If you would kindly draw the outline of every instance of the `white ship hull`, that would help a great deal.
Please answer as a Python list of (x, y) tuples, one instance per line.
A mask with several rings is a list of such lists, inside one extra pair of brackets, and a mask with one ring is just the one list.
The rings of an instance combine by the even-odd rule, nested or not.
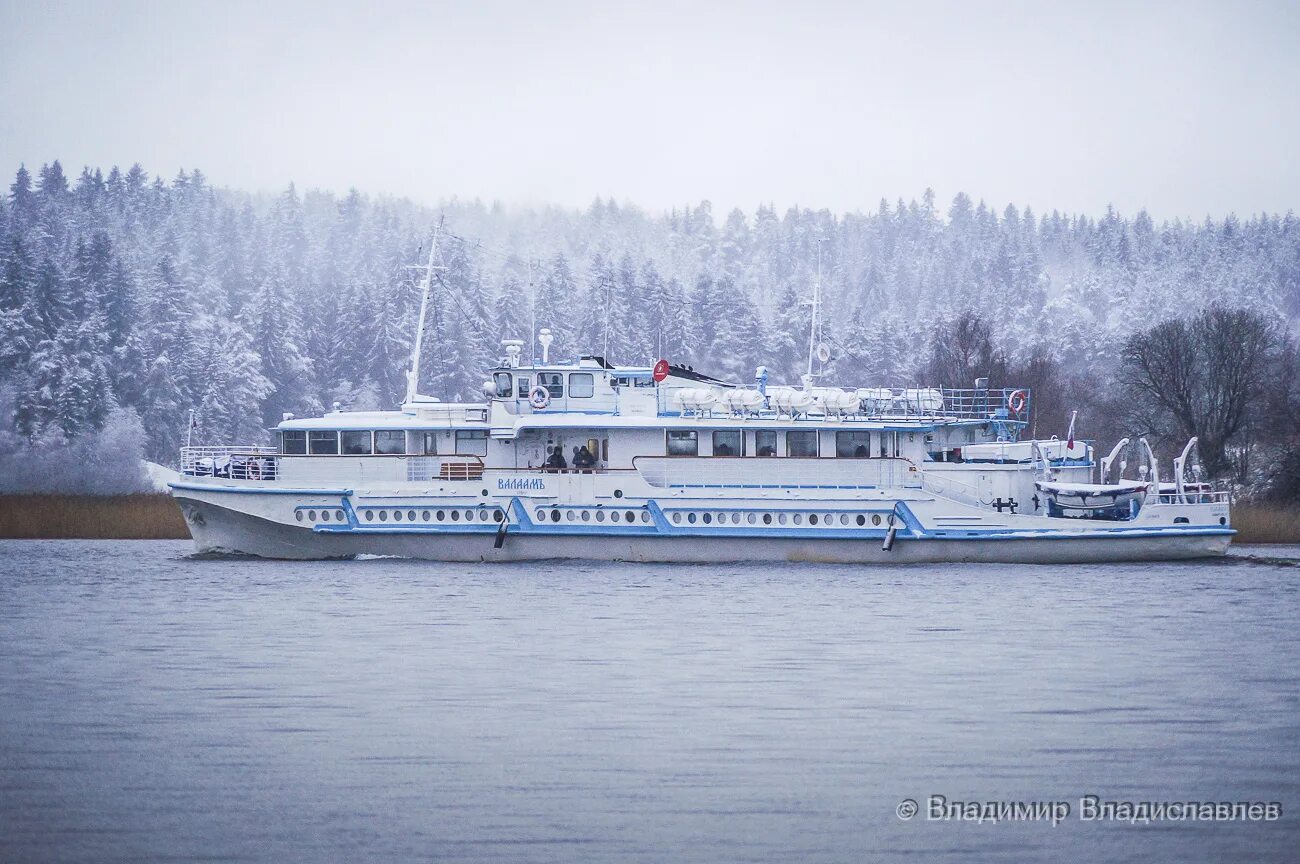
[[(639, 518), (623, 526), (538, 522), (536, 504), (515, 499), (489, 504), (408, 501), (389, 505), (387, 512), (417, 513), (416, 523), (360, 522), (354, 508), (338, 497), (313, 495), (289, 496), (190, 487), (174, 489), (200, 553), (243, 554), (275, 559), (323, 559), (375, 555), (462, 562), (503, 562), (554, 559), (698, 563), (753, 562), (813, 562), (855, 564), (890, 564), (965, 562), (1050, 564), (1193, 559), (1224, 555), (1233, 531), (1215, 524), (1146, 525), (1109, 523), (1068, 528), (1044, 527), (1044, 518), (995, 515), (996, 519), (934, 513), (963, 513), (960, 503), (922, 497), (908, 501), (858, 501), (855, 511), (883, 515), (880, 526), (809, 526), (751, 527), (747, 524), (673, 525), (657, 502), (624, 502), (616, 508), (620, 513), (655, 515), (647, 522)], [(426, 509), (453, 506), (484, 515), (483, 506), (506, 515), (502, 522), (476, 519), (470, 524), (430, 524), (420, 518)], [(347, 521), (306, 526), (295, 519), (298, 511), (325, 513), (348, 513)], [(701, 512), (724, 513), (739, 503), (713, 500), (688, 503)], [(898, 513), (891, 544), (888, 515)], [(813, 509), (842, 513), (822, 502)]]

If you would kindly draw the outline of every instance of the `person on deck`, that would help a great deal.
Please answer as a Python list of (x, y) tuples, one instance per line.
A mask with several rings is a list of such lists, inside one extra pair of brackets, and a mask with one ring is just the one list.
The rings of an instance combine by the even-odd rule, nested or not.
[(574, 466), (579, 469), (590, 470), (595, 466), (595, 458), (585, 445), (578, 449), (577, 453), (574, 460)]
[(564, 471), (567, 467), (567, 463), (563, 454), (562, 447), (557, 445), (552, 451), (546, 462), (544, 467), (548, 470), (553, 471)]

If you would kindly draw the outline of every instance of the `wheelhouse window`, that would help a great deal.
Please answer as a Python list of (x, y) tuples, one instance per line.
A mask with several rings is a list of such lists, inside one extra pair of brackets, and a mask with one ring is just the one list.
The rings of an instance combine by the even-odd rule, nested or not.
[(341, 436), (341, 446), (343, 454), (352, 455), (367, 455), (372, 453), (371, 431), (342, 431)]
[(337, 431), (309, 431), (309, 447), (311, 455), (337, 455), (339, 451), (339, 436)]
[(755, 452), (758, 457), (773, 457), (777, 456), (777, 433), (774, 431), (755, 431)]
[(307, 450), (307, 436), (305, 431), (281, 431), (281, 453), (286, 454), (297, 455), (306, 454)]
[(697, 433), (693, 431), (669, 430), (667, 434), (667, 456), (698, 456), (698, 448)]
[(726, 431), (713, 431), (712, 436), (713, 456), (743, 456), (743, 433), (739, 430), (730, 430)]
[(508, 372), (498, 372), (493, 375), (497, 396), (504, 398), (511, 398), (513, 395), (513, 386), (512, 388), (513, 376)]
[(594, 392), (594, 376), (590, 373), (572, 373), (569, 377), (569, 392), (570, 398), (589, 398), (593, 396)]
[(400, 455), (405, 453), (405, 432), (400, 430), (379, 430), (374, 433), (375, 443), (375, 453), (385, 455)]
[(836, 456), (842, 458), (865, 458), (871, 455), (870, 446), (871, 448), (870, 432), (858, 431), (838, 431), (836, 435)]
[(798, 458), (809, 458), (818, 456), (817, 437), (817, 431), (790, 431), (786, 433), (787, 445), (787, 456)]
[(562, 398), (564, 394), (563, 376), (559, 373), (544, 373), (538, 373), (538, 383), (542, 386), (546, 388), (552, 399)]
[(487, 432), (482, 430), (457, 430), (455, 434), (456, 440), (456, 454), (461, 455), (487, 456)]

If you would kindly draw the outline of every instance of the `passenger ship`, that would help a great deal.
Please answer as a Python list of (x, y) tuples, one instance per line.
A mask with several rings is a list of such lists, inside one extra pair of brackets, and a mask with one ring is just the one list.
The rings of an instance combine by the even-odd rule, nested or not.
[[(615, 365), (594, 354), (551, 363), (549, 331), (538, 332), (539, 360), (524, 360), (522, 341), (507, 341), (477, 403), (449, 403), (418, 395), (420, 345), (436, 261), (434, 243), (424, 271), (421, 310), (404, 403), (398, 411), (335, 411), (313, 418), (286, 417), (275, 430), (276, 446), (187, 447), (181, 453), (182, 477), (170, 485), (200, 551), (295, 559), (388, 555), (455, 561), (512, 561), (559, 558), (661, 562), (802, 561), (847, 563), (984, 562), (1060, 563), (1184, 559), (1223, 555), (1231, 538), (1229, 499), (1193, 476), (1194, 439), (1174, 462), (1172, 481), (1161, 483), (1158, 462), (1144, 440), (1120, 442), (1098, 466), (1089, 441), (1022, 439), (1032, 408), (1028, 389), (989, 388), (983, 379), (967, 390), (814, 387), (811, 374), (797, 387), (770, 386), (761, 366), (752, 385), (724, 381), (666, 361), (640, 366)], [(1137, 478), (1124, 479), (1129, 449), (1139, 451)]]

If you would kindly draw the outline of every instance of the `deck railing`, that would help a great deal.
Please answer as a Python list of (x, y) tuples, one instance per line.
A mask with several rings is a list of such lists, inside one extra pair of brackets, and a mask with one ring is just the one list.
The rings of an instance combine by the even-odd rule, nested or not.
[(193, 476), (208, 476), (244, 480), (275, 480), (278, 474), (279, 460), (276, 448), (253, 445), (184, 447), (181, 451), (181, 474)]

